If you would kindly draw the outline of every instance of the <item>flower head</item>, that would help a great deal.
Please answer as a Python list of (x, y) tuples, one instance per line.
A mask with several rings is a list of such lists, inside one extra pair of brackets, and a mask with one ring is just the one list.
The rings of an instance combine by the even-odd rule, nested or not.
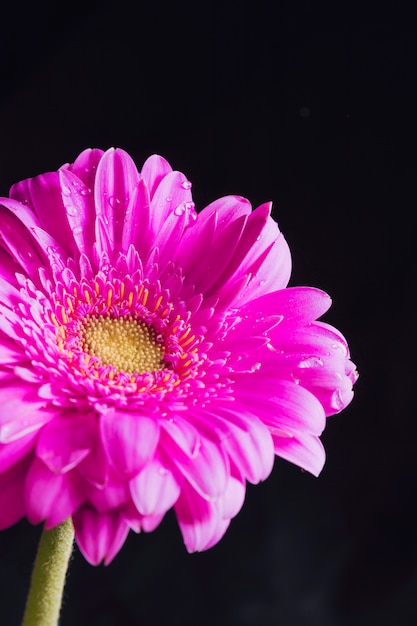
[(72, 164), (12, 186), (9, 198), (0, 198), (0, 528), (8, 527), (23, 517), (51, 528), (72, 515), (79, 547), (90, 563), (110, 562), (122, 545), (130, 529), (150, 531), (157, 527), (166, 512), (173, 506), (188, 550), (204, 550), (217, 543), (243, 503), (246, 481), (257, 483), (270, 475), (275, 454), (317, 475), (325, 462), (320, 437), (326, 418), (350, 403), (355, 376), (345, 340), (336, 329), (316, 320), (330, 307), (330, 298), (319, 289), (288, 287), (291, 262), (289, 249), (266, 203), (253, 211), (248, 201), (234, 195), (217, 200), (197, 214), (191, 195), (191, 183), (159, 156), (149, 157), (139, 174), (130, 156), (121, 149), (83, 151)]

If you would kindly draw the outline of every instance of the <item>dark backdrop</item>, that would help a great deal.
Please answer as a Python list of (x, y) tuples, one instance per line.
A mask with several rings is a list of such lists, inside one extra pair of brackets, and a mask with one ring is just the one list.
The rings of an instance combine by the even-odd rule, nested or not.
[[(193, 181), (194, 197), (199, 208), (222, 195), (234, 193), (248, 197), (255, 205), (273, 199), (274, 214), (289, 242), (295, 263), (291, 284), (313, 285), (329, 291), (335, 303), (325, 319), (345, 332), (361, 374), (352, 406), (331, 420), (323, 438), (329, 459), (319, 480), (278, 459), (271, 477), (261, 486), (249, 487), (245, 505), (220, 544), (204, 554), (187, 555), (172, 513), (152, 535), (132, 535), (110, 567), (92, 568), (76, 550), (70, 571), (62, 626), (209, 626), (406, 626), (417, 623), (417, 493), (415, 390), (415, 168), (415, 20), (400, 7), (366, 3), (359, 10), (349, 3), (281, 2), (203, 2), (73, 2), (65, 4), (45, 1), (8, 9), (2, 16), (0, 68), (0, 195), (6, 195), (12, 182), (61, 166), (85, 148), (118, 146), (130, 151), (139, 168), (148, 154), (159, 152)], [(23, 522), (0, 534), (0, 623), (18, 626), (40, 530)]]

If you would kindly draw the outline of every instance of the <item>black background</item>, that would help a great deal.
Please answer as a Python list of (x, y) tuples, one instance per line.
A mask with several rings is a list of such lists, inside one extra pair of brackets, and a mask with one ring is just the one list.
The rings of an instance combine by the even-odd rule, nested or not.
[[(365, 4), (358, 8), (349, 3), (281, 2), (172, 3), (84, 2), (76, 0), (66, 5), (48, 2), (12, 6), (2, 16), (0, 68), (0, 195), (7, 195), (11, 183), (61, 166), (87, 147), (119, 146), (129, 151), (139, 167), (150, 153), (160, 153), (193, 181), (193, 193), (198, 209), (226, 193), (247, 196), (254, 205), (273, 199), (275, 216), (291, 247), (294, 267), (291, 284), (315, 285), (329, 292), (335, 303), (325, 319), (345, 332), (360, 373), (354, 401), (341, 415), (331, 418), (323, 438), (329, 459), (318, 480), (277, 458), (272, 476), (260, 486), (249, 486), (245, 505), (221, 543), (206, 553), (187, 555), (172, 512), (152, 535), (132, 535), (110, 567), (91, 568), (76, 549), (71, 565), (61, 626), (209, 626), (407, 626), (417, 623), (417, 496), (415, 383), (415, 178), (416, 54), (415, 19), (403, 5)], [(0, 624), (19, 625), (40, 530), (23, 522), (0, 534)]]

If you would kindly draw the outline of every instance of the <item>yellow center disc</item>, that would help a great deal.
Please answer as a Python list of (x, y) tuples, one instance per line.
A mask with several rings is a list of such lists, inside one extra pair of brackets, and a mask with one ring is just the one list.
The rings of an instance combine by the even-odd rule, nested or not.
[(139, 373), (152, 372), (164, 368), (164, 346), (156, 342), (156, 335), (154, 329), (149, 325), (142, 321), (129, 317), (112, 318), (103, 316), (91, 316), (84, 320), (82, 328), (82, 349), (89, 355), (98, 357), (103, 365), (109, 365), (121, 372), (128, 373)]

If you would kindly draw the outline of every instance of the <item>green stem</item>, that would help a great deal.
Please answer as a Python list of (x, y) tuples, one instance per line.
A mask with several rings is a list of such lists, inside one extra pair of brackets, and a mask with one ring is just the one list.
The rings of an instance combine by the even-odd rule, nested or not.
[(74, 531), (71, 517), (58, 526), (42, 533), (32, 574), (31, 583), (23, 619), (22, 626), (57, 626), (62, 601), (62, 597), (68, 565), (72, 550), (74, 537)]

